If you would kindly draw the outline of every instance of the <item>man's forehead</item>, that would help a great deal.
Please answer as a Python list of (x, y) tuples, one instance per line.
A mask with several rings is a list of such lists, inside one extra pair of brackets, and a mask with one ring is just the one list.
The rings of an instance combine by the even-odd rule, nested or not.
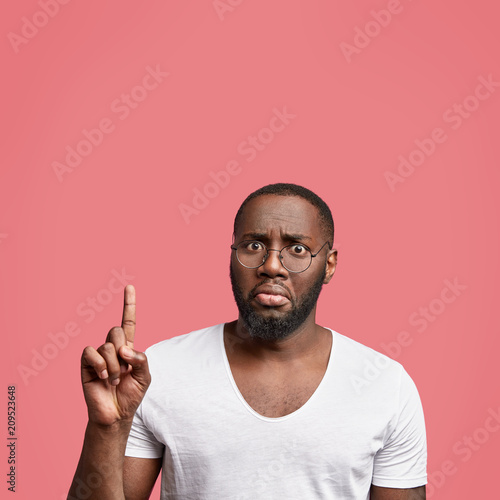
[(270, 231), (278, 231), (283, 234), (290, 235), (315, 236), (317, 234), (310, 234), (320, 231), (320, 227), (318, 215), (318, 210), (308, 201), (300, 197), (296, 196), (263, 195), (249, 201), (243, 210), (240, 227), (238, 232), (243, 232), (266, 233)]

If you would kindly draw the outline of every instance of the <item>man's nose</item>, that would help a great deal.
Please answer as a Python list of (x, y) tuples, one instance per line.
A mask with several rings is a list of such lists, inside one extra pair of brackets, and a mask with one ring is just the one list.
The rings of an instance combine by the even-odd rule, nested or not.
[(288, 271), (286, 269), (282, 264), (280, 257), (280, 251), (278, 250), (268, 249), (267, 257), (265, 261), (258, 269), (260, 275), (265, 275), (271, 277), (282, 276), (284, 277), (288, 275)]

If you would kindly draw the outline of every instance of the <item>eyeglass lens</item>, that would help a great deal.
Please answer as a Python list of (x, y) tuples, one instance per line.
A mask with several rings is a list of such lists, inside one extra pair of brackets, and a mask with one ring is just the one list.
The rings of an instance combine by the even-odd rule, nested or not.
[[(286, 247), (281, 250), (281, 261), (284, 267), (290, 271), (295, 272), (301, 272), (308, 268), (311, 262), (312, 258), (310, 250), (305, 246), (298, 244), (293, 244)], [(263, 264), (268, 251), (266, 247), (263, 243), (256, 241), (247, 241), (239, 244), (237, 248), (237, 258), (243, 266), (251, 268), (256, 268)]]

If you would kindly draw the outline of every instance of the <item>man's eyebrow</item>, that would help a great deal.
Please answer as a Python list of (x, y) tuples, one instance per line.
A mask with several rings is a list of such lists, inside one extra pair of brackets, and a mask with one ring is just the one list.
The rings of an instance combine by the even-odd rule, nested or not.
[[(282, 239), (288, 241), (295, 241), (312, 240), (312, 238), (308, 236), (300, 234), (288, 234), (286, 233), (281, 235)], [(263, 240), (268, 239), (268, 234), (266, 233), (253, 232), (249, 232), (242, 235), (243, 240), (253, 239), (258, 240)]]
[(307, 240), (312, 240), (312, 238), (308, 236), (300, 234), (283, 234), (282, 237), (283, 239), (288, 240), (300, 241)]
[(265, 239), (267, 235), (266, 233), (250, 232), (242, 234), (242, 239), (245, 240), (250, 240), (254, 239), (256, 240)]

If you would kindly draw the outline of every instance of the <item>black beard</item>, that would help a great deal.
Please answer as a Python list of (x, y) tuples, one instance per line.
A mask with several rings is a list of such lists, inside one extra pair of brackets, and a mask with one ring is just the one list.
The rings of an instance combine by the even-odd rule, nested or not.
[[(326, 274), (326, 268), (323, 272), (313, 284), (311, 288), (299, 303), (292, 301), (292, 310), (285, 315), (279, 318), (268, 318), (262, 317), (251, 305), (252, 291), (246, 299), (241, 289), (236, 282), (232, 268), (230, 265), (230, 276), (233, 293), (240, 315), (247, 330), (252, 338), (273, 342), (283, 340), (298, 329), (305, 321), (315, 306), (320, 294)], [(272, 279), (264, 279), (258, 286), (267, 283), (273, 283)]]

